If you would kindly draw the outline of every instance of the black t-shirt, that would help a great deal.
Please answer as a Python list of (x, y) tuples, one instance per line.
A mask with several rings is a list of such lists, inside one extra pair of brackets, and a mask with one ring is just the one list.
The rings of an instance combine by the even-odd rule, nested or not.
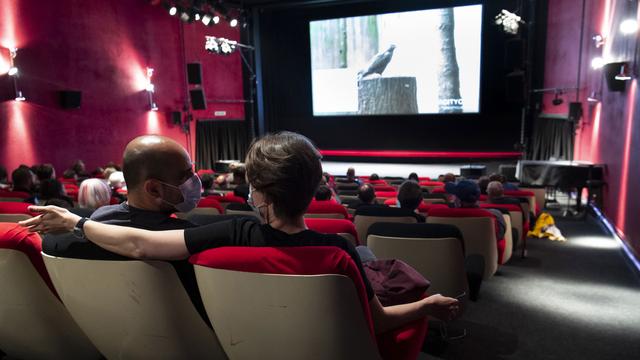
[(340, 248), (349, 254), (357, 266), (363, 280), (369, 300), (373, 297), (374, 293), (368, 280), (360, 259), (352, 243), (335, 234), (322, 234), (311, 230), (307, 230), (294, 234), (288, 234), (273, 228), (268, 225), (263, 225), (249, 218), (239, 218), (194, 228), (185, 229), (185, 242), (189, 253), (194, 254), (212, 248), (227, 246), (272, 247), (317, 246), (334, 246)]

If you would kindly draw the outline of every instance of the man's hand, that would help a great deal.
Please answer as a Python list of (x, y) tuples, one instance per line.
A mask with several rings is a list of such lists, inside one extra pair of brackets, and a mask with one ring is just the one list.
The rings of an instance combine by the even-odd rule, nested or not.
[(458, 300), (453, 298), (443, 296), (439, 294), (437, 294), (423, 299), (427, 308), (427, 313), (431, 316), (443, 321), (447, 321), (455, 319), (458, 315), (459, 309), (460, 304)]
[(66, 209), (54, 206), (29, 206), (29, 210), (33, 212), (41, 213), (41, 214), (30, 219), (18, 222), (20, 225), (28, 228), (30, 232), (50, 233), (65, 232), (72, 231), (74, 227), (81, 218), (81, 217), (70, 212)]

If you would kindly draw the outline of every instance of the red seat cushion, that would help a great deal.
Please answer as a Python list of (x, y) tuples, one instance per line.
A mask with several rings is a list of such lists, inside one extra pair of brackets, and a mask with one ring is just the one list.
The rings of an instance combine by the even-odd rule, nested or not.
[(220, 204), (219, 200), (217, 199), (221, 199), (221, 197), (213, 196), (208, 196), (206, 197), (201, 199), (196, 207), (201, 208), (215, 208), (219, 211), (220, 215), (224, 213), (224, 210)]
[[(42, 241), (40, 237), (37, 233), (29, 233), (28, 229), (15, 223), (0, 223), (0, 248), (11, 249), (20, 251), (27, 255), (30, 261), (43, 280), (53, 293), (58, 296), (52, 283), (47, 271), (41, 254), (42, 248)], [(2, 291), (9, 291), (9, 289), (5, 289)]]
[(388, 185), (388, 183), (384, 180), (365, 180), (365, 182), (366, 182), (373, 185)]
[(16, 191), (0, 190), (0, 197), (5, 198), (19, 198), (26, 199), (32, 196), (29, 193), (20, 191)]
[(436, 186), (443, 187), (445, 183), (437, 181), (432, 181), (428, 180), (426, 181), (421, 181), (420, 180), (419, 185), (424, 186)]
[(232, 192), (230, 192), (221, 197), (219, 196), (215, 196), (215, 199), (220, 202), (233, 203), (246, 203), (245, 199), (239, 196), (235, 196)]
[(352, 235), (356, 241), (356, 245), (360, 245), (358, 235), (355, 226), (350, 220), (336, 219), (308, 218), (305, 218), (305, 223), (309, 229), (320, 233), (331, 234), (347, 233)]
[(354, 283), (370, 333), (378, 345), (380, 353), (384, 359), (416, 359), (421, 349), (427, 330), (427, 319), (416, 321), (389, 332), (375, 336), (369, 304), (362, 278), (355, 264), (349, 255), (337, 247), (321, 247), (226, 247), (207, 250), (191, 256), (189, 260), (192, 264), (221, 269), (261, 273), (302, 275), (337, 274), (348, 276)]
[(447, 194), (446, 189), (445, 191), (444, 187), (437, 187), (439, 188), (435, 188), (430, 191), (433, 194)]
[(201, 177), (205, 174), (214, 174), (214, 171), (210, 169), (201, 169), (197, 171), (197, 175)]
[(27, 214), (32, 216), (36, 216), (38, 214), (32, 212), (28, 210), (28, 207), (32, 205), (32, 204), (20, 202), (0, 202), (0, 213), (5, 214)]
[(376, 193), (379, 192), (396, 192), (396, 188), (392, 186), (386, 185), (373, 185), (374, 190)]
[(395, 191), (375, 191), (375, 195), (376, 197), (387, 198), (396, 198), (397, 196), (397, 192)]
[(350, 217), (345, 207), (331, 200), (325, 200), (323, 201), (312, 201), (307, 209), (306, 213), (315, 214), (331, 214), (335, 213), (342, 214), (346, 220)]

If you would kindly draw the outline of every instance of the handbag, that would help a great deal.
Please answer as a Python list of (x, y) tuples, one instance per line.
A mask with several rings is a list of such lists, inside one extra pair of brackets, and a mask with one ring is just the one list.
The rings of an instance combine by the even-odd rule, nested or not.
[(364, 263), (363, 266), (368, 279), (375, 293), (383, 306), (389, 306), (413, 302), (422, 299), (431, 282), (426, 279), (417, 271), (403, 261), (394, 259), (388, 260), (375, 260)]

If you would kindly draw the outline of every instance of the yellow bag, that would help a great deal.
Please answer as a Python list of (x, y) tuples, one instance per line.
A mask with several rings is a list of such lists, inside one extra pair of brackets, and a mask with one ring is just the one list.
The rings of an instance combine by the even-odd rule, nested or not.
[(547, 237), (551, 240), (565, 241), (566, 239), (561, 233), (559, 229), (555, 226), (555, 222), (553, 218), (549, 213), (543, 212), (538, 218), (533, 229), (534, 230), (529, 231), (527, 235), (529, 237), (535, 237), (540, 238)]

